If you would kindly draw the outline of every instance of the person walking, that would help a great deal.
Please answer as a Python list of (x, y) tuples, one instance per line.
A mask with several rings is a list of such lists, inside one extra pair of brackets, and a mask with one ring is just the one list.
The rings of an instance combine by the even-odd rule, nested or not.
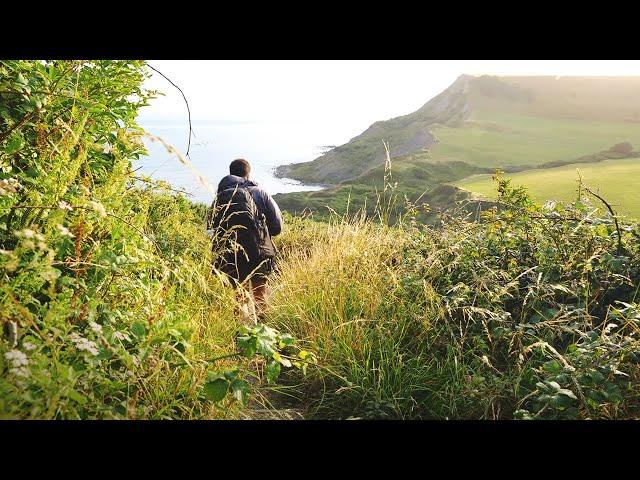
[[(283, 226), (283, 219), (280, 209), (270, 194), (250, 178), (251, 166), (245, 159), (235, 159), (229, 166), (230, 174), (222, 178), (217, 189), (217, 194), (208, 217), (207, 227), (213, 233), (214, 268), (226, 274), (237, 289), (242, 310), (242, 319), (246, 324), (252, 316), (254, 321), (263, 312), (267, 277), (273, 271), (276, 249), (271, 238), (281, 233)], [(246, 311), (249, 290), (253, 295), (253, 315)], [(260, 313), (256, 314), (256, 308)]]

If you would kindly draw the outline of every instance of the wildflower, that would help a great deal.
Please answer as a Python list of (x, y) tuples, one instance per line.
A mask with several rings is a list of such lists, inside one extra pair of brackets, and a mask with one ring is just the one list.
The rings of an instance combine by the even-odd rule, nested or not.
[(22, 236), (25, 238), (30, 239), (35, 237), (35, 233), (33, 230), (29, 229), (24, 229), (24, 230), (16, 232), (16, 235), (21, 236)]
[(25, 354), (19, 350), (15, 349), (5, 353), (5, 358), (11, 363), (13, 368), (17, 368), (29, 365), (28, 364), (28, 360)]
[(71, 341), (75, 344), (75, 347), (79, 350), (88, 352), (95, 356), (99, 353), (97, 346), (94, 342), (87, 339), (75, 333), (71, 333), (69, 337)]
[(66, 236), (70, 238), (73, 238), (74, 236), (66, 227), (60, 224), (57, 224), (56, 227), (61, 234), (61, 235)]
[(90, 201), (89, 203), (94, 210), (99, 213), (101, 217), (106, 217), (107, 215), (106, 211), (103, 205), (99, 202), (94, 201)]
[(112, 145), (107, 142), (104, 144), (103, 145), (103, 153), (108, 154), (112, 153), (113, 149)]
[(58, 203), (58, 207), (63, 210), (67, 210), (72, 211), (73, 209), (70, 204), (63, 200), (62, 200)]
[(102, 326), (96, 323), (97, 322), (90, 321), (89, 324), (91, 330), (98, 334), (101, 334), (102, 332)]
[(51, 282), (55, 282), (55, 281), (60, 275), (60, 271), (56, 269), (50, 268), (41, 273), (40, 276), (45, 280)]
[(115, 331), (113, 335), (115, 339), (123, 341), (124, 340), (129, 340), (129, 336), (124, 333), (119, 331)]
[(25, 378), (30, 376), (30, 372), (27, 368), (23, 367), (13, 367), (15, 368), (10, 368), (9, 372), (17, 376), (24, 377), (26, 377)]
[(30, 342), (26, 342), (23, 344), (23, 348), (28, 351), (32, 351), (36, 349), (36, 345), (34, 343)]
[(5, 179), (0, 180), (0, 196), (6, 195), (10, 193), (16, 193), (18, 188), (21, 186), (17, 180), (13, 178)]

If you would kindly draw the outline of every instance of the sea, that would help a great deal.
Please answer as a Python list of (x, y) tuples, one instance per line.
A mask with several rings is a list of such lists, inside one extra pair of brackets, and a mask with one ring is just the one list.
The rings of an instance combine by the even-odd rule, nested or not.
[[(344, 125), (332, 124), (318, 125), (306, 122), (269, 122), (226, 123), (192, 123), (192, 134), (188, 158), (194, 169), (185, 166), (159, 142), (154, 142), (149, 138), (144, 139), (149, 154), (134, 162), (134, 168), (152, 178), (169, 182), (176, 189), (185, 190), (193, 202), (211, 203), (213, 195), (198, 179), (198, 173), (215, 189), (220, 179), (228, 173), (229, 162), (237, 158), (244, 158), (252, 165), (251, 178), (272, 194), (323, 189), (323, 185), (305, 185), (295, 180), (275, 177), (274, 170), (277, 166), (293, 163), (311, 161), (332, 147), (346, 143), (356, 132)], [(159, 137), (185, 155), (187, 151), (189, 136), (189, 123), (182, 121), (139, 121), (140, 125), (150, 134)]]

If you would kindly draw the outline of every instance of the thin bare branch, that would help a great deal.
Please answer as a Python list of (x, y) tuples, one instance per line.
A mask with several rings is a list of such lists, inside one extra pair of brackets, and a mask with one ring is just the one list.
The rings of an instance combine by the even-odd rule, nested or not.
[(186, 156), (189, 157), (190, 146), (191, 136), (193, 135), (191, 117), (190, 110), (187, 99), (184, 93), (180, 87), (179, 87), (165, 75), (161, 72), (147, 63), (145, 64), (151, 69), (159, 74), (163, 77), (172, 85), (179, 90), (183, 97), (188, 111), (189, 131), (188, 145), (187, 147)]

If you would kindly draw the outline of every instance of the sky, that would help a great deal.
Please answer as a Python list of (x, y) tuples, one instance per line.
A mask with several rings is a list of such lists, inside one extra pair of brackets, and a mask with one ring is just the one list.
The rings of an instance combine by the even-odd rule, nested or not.
[[(149, 64), (161, 71), (183, 90), (189, 102), (193, 123), (226, 124), (260, 122), (298, 122), (314, 125), (328, 124), (348, 126), (354, 137), (375, 121), (411, 113), (449, 86), (461, 74), (585, 76), (640, 76), (640, 61), (604, 60), (600, 61), (570, 60), (498, 60), (379, 61), (345, 60), (330, 61), (308, 60), (263, 60), (187, 61), (149, 60)], [(143, 124), (159, 121), (185, 122), (187, 118), (187, 112), (181, 93), (155, 72), (144, 86), (162, 91), (167, 95), (156, 99), (141, 112), (140, 119)]]

